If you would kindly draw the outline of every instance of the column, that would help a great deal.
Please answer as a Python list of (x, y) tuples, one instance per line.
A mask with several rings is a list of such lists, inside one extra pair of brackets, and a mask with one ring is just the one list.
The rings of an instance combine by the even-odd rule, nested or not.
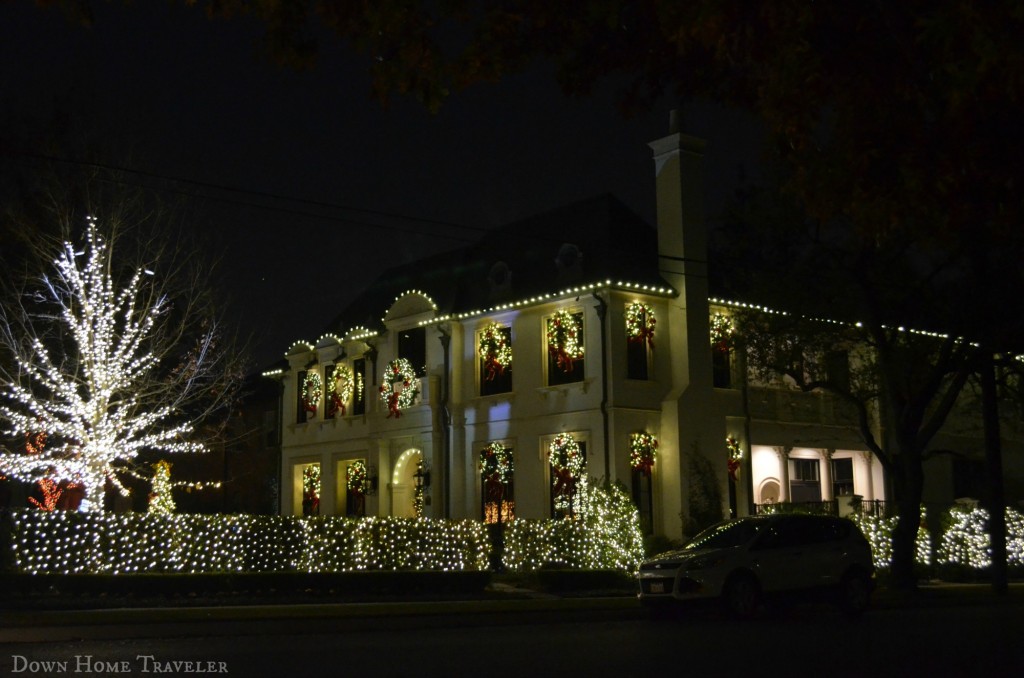
[(790, 478), (788, 462), (789, 460), (789, 455), (792, 450), (792, 446), (776, 446), (775, 450), (780, 462), (780, 496), (779, 501), (782, 503), (790, 501)]
[(869, 451), (864, 451), (861, 453), (865, 462), (867, 482), (863, 494), (863, 501), (874, 501), (875, 497), (874, 493), (873, 472), (873, 454)]
[(831, 501), (834, 499), (833, 492), (833, 484), (831, 462), (835, 451), (834, 447), (820, 450), (822, 465), (820, 483), (821, 481), (821, 493), (823, 501)]

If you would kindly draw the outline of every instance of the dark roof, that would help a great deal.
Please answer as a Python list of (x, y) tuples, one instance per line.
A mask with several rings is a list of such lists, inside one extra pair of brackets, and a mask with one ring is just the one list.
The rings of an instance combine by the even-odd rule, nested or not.
[(605, 195), (575, 203), (495, 229), (470, 246), (420, 259), (385, 271), (332, 321), (326, 331), (340, 334), (359, 326), (380, 330), (382, 317), (400, 295), (414, 288), (428, 294), (438, 306), (440, 315), (486, 309), (502, 303), (560, 291), (573, 286), (609, 280), (669, 287), (658, 274), (657, 231), (610, 194)]

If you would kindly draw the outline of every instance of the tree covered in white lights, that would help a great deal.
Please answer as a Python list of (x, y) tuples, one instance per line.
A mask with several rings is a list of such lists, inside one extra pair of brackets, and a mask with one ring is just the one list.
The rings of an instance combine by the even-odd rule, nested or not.
[(132, 473), (141, 452), (186, 453), (205, 452), (204, 445), (192, 439), (196, 421), (225, 406), (241, 376), (219, 348), (220, 325), (205, 314), (197, 331), (190, 323), (200, 317), (192, 299), (172, 299), (165, 284), (145, 265), (123, 269), (93, 218), (88, 219), (84, 249), (66, 241), (50, 272), (42, 276), (37, 287), (22, 293), (19, 307), (0, 310), (0, 340), (11, 362), (0, 385), (0, 422), (5, 436), (24, 438), (42, 432), (48, 436), (45, 450), (0, 450), (0, 473), (31, 483), (43, 478), (80, 484), (86, 489), (81, 511), (102, 510), (105, 487), (110, 486), (127, 495), (123, 474)]

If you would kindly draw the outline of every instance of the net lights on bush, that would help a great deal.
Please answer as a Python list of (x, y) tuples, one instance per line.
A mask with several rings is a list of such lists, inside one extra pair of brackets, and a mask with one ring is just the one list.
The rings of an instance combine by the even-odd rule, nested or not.
[(337, 572), (361, 570), (480, 570), (488, 568), (489, 544), (485, 526), (477, 521), (379, 517), (367, 518), (173, 514), (165, 515), (142, 513), (107, 514), (58, 511), (50, 513), (21, 509), (12, 511), (14, 570), (34, 574), (107, 574), (239, 572)]
[(579, 492), (579, 508), (575, 517), (556, 520), (536, 520), (516, 519), (507, 523), (505, 528), (503, 564), (509, 571), (531, 571), (548, 566), (553, 566), (587, 569), (615, 569), (630, 573), (635, 572), (644, 555), (643, 538), (640, 526), (639, 513), (631, 499), (619, 485), (600, 486), (592, 479), (581, 478)]
[[(974, 569), (984, 569), (991, 566), (991, 541), (988, 532), (989, 513), (985, 508), (954, 506), (948, 513), (948, 526), (944, 531), (939, 547), (938, 558), (939, 564), (952, 564)], [(1008, 507), (1005, 511), (1007, 541), (1007, 564), (1012, 567), (1024, 567), (1024, 514)]]

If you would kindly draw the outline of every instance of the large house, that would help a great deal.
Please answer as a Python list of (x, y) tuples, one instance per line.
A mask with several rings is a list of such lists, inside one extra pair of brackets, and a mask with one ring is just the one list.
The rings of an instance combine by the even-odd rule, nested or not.
[[(286, 352), (287, 368), (267, 374), (282, 381), (281, 514), (433, 516), (497, 521), (571, 514), (584, 476), (622, 482), (632, 493), (648, 531), (677, 539), (693, 527), (698, 513), (745, 515), (773, 502), (806, 502), (843, 513), (855, 495), (874, 507), (890, 498), (885, 475), (830, 397), (751, 382), (727, 342), (729, 316), (739, 304), (712, 298), (708, 283), (708, 243), (701, 211), (703, 141), (675, 132), (652, 143), (657, 191), (657, 228), (652, 228), (609, 195), (575, 204), (492, 231), (474, 245), (389, 270), (335, 319), (326, 334), (311, 342), (297, 342)], [(939, 483), (951, 484), (952, 475), (938, 472)]]

